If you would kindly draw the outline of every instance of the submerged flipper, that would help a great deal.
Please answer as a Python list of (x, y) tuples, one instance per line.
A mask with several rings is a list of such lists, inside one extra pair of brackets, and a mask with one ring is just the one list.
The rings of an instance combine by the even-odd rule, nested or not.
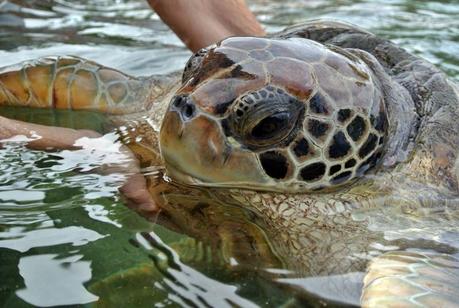
[(151, 81), (147, 79), (139, 79), (129, 76), (118, 71), (81, 58), (65, 56), (67, 57), (51, 57), (25, 62), (15, 66), (0, 69), (0, 106), (20, 106), (40, 108), (48, 108), (98, 111), (113, 114), (124, 114), (148, 110), (150, 106)]
[(459, 302), (459, 259), (449, 255), (431, 255), (414, 252), (390, 252), (376, 258), (371, 262), (364, 280), (364, 287), (361, 301), (362, 307), (455, 307)]

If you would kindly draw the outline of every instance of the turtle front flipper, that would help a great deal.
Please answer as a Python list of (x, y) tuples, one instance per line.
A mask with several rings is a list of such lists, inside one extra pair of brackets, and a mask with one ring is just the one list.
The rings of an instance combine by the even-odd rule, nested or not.
[(143, 111), (149, 109), (151, 86), (151, 81), (147, 79), (137, 79), (113, 69), (105, 67), (94, 62), (73, 56), (64, 57), (50, 57), (24, 62), (18, 65), (0, 69), (0, 106), (23, 106), (28, 107), (99, 111), (112, 114), (124, 114)]
[(408, 307), (406, 306), (452, 307), (457, 305), (459, 298), (459, 259), (449, 255), (431, 255), (414, 252), (390, 252), (376, 258), (371, 262), (364, 280), (364, 287), (361, 301), (362, 307)]

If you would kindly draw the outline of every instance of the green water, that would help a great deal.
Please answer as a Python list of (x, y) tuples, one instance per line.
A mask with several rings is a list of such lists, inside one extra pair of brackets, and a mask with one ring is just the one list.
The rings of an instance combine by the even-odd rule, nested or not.
[[(209, 250), (209, 238), (194, 238), (165, 223), (155, 223), (155, 218), (146, 219), (127, 207), (118, 190), (127, 175), (122, 172), (105, 174), (96, 171), (104, 164), (122, 162), (125, 157), (114, 149), (100, 148), (46, 153), (27, 149), (22, 141), (17, 139), (4, 144), (0, 153), (0, 306), (13, 307), (76, 305), (145, 306), (244, 306), (275, 306), (301, 300), (321, 306), (322, 300), (315, 300), (312, 294), (275, 283), (259, 273), (252, 263), (238, 264)], [(68, 54), (85, 57), (134, 75), (164, 74), (181, 69), (190, 54), (143, 1), (100, 0), (82, 1), (0, 1), (0, 67), (40, 56)], [(426, 58), (442, 68), (454, 79), (459, 80), (459, 4), (455, 1), (414, 1), (392, 0), (379, 1), (267, 0), (250, 0), (249, 5), (269, 31), (281, 30), (286, 26), (311, 18), (332, 17), (351, 22), (395, 41), (410, 51)], [(65, 127), (79, 124), (102, 132), (106, 124), (104, 118), (94, 114), (78, 114), (78, 121), (69, 113), (29, 113), (21, 111), (23, 119), (43, 123), (52, 118)], [(453, 230), (439, 238), (433, 230), (429, 236), (440, 243), (459, 249), (459, 232)], [(1, 114), (8, 115), (19, 111), (2, 109)], [(340, 299), (355, 304), (355, 299)]]

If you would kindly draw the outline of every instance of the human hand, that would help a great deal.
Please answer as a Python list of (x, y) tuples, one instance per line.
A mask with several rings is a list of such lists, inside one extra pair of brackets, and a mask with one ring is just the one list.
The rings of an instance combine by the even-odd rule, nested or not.
[(110, 173), (119, 173), (126, 176), (125, 183), (119, 189), (129, 202), (133, 202), (142, 207), (154, 212), (159, 209), (148, 191), (146, 180), (140, 172), (138, 162), (133, 153), (126, 146), (113, 144), (115, 142), (107, 138), (96, 132), (89, 130), (76, 130), (68, 128), (45, 126), (13, 120), (0, 116), (0, 149), (3, 139), (3, 143), (11, 140), (11, 138), (21, 136), (17, 141), (26, 141), (26, 147), (39, 150), (79, 150), (84, 149), (90, 151), (113, 151), (122, 156), (114, 162), (108, 162), (98, 170), (99, 172)]
[(17, 136), (22, 136), (27, 142), (27, 147), (40, 150), (53, 150), (74, 149), (79, 148), (75, 145), (75, 141), (83, 137), (95, 138), (102, 136), (96, 132), (89, 130), (78, 130), (67, 128), (59, 128), (23, 122), (10, 119), (0, 116), (0, 145), (3, 140)]

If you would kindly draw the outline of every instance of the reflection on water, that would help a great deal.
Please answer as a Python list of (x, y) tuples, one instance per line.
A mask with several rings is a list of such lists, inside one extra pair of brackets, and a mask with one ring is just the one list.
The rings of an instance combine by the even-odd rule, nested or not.
[[(91, 279), (91, 269), (89, 261), (81, 261), (83, 255), (75, 255), (71, 257), (56, 259), (57, 255), (49, 254), (22, 257), (19, 262), (18, 266), (20, 273), (24, 280), (25, 288), (21, 289), (16, 292), (17, 296), (27, 302), (33, 305), (46, 307), (58, 305), (82, 304), (97, 301), (98, 297), (88, 292), (82, 284)], [(43, 283), (43, 277), (47, 277), (46, 283)]]
[(1, 232), (0, 235), (2, 239), (0, 242), (0, 247), (11, 249), (21, 252), (27, 252), (32, 248), (58, 245), (65, 244), (70, 244), (73, 246), (81, 246), (87, 244), (88, 242), (95, 241), (104, 237), (99, 234), (91, 230), (75, 226), (71, 226), (64, 228), (52, 228), (48, 227), (44, 229), (40, 229), (29, 231), (23, 227), (15, 227), (11, 228), (6, 232)]
[[(358, 303), (363, 272), (355, 271), (329, 276), (302, 277), (283, 266), (268, 240), (283, 235), (269, 233), (268, 228), (251, 213), (223, 201), (219, 204), (203, 192), (178, 192), (166, 187), (160, 195), (168, 201), (167, 213), (149, 213), (149, 208), (136, 208), (146, 219), (127, 207), (118, 191), (129, 172), (124, 170), (103, 169), (108, 165), (122, 166), (127, 158), (120, 152), (114, 136), (110, 135), (98, 140), (80, 140), (81, 150), (48, 152), (32, 151), (23, 146), (24, 140), (17, 137), (4, 144), (0, 154), (0, 306), (36, 305), (43, 306), (81, 304), (155, 306), (162, 307), (176, 304), (184, 306), (274, 306), (302, 301), (316, 303), (316, 294), (335, 302)], [(52, 0), (38, 1), (0, 1), (0, 67), (40, 56), (69, 54), (85, 57), (134, 75), (164, 74), (181, 69), (190, 54), (143, 1), (103, 0), (79, 1)], [(249, 4), (269, 31), (281, 30), (286, 26), (311, 18), (332, 17), (351, 22), (391, 39), (440, 66), (453, 78), (459, 79), (459, 6), (456, 1), (430, 1), (388, 0), (384, 1), (266, 0), (249, 0)], [(365, 260), (383, 252), (402, 248), (458, 254), (457, 211), (451, 208), (442, 213), (418, 213), (407, 220), (402, 215), (396, 220), (390, 210), (355, 218), (368, 221), (370, 230), (383, 236), (370, 237), (364, 254), (348, 256)], [(79, 114), (77, 121), (69, 115), (59, 114), (54, 124), (77, 123), (103, 132), (105, 125), (103, 118)], [(311, 265), (317, 256), (338, 255), (332, 251), (311, 246)], [(34, 117), (34, 121), (51, 121), (48, 115), (28, 114), (24, 109), (20, 115)], [(351, 248), (354, 238), (340, 239)], [(321, 238), (324, 242), (337, 240), (330, 236)], [(336, 265), (346, 260), (329, 260)], [(2, 115), (14, 111), (3, 110)]]
[[(209, 278), (198, 271), (182, 263), (178, 254), (172, 249), (163, 243), (161, 239), (154, 233), (143, 233), (137, 235), (136, 240), (147, 250), (157, 249), (159, 252), (152, 256), (157, 269), (161, 272), (164, 277), (162, 281), (156, 283), (155, 287), (175, 293), (177, 303), (185, 306), (190, 304), (201, 305), (212, 305), (216, 307), (231, 307), (235, 305), (243, 307), (257, 307), (253, 303), (236, 295), (237, 286), (228, 285)], [(167, 264), (161, 261), (167, 260)]]

